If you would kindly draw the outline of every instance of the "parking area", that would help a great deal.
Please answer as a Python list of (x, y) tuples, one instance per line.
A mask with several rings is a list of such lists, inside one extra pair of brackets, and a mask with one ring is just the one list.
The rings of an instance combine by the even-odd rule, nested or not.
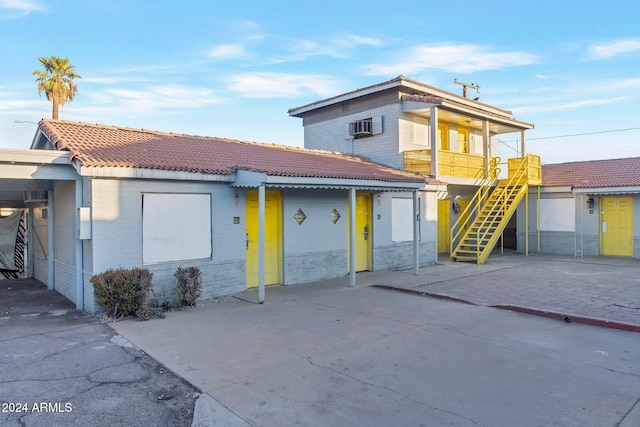
[[(505, 304), (526, 307), (527, 292), (552, 293), (535, 299), (535, 309), (545, 313), (544, 301), (561, 302), (565, 294), (558, 289), (566, 286), (584, 302), (609, 292), (585, 293), (599, 281), (611, 287), (613, 274), (619, 282), (637, 283), (638, 261), (579, 260), (509, 255), (494, 257), (484, 266), (446, 262), (422, 269), (418, 277), (405, 272), (359, 273), (357, 287), (348, 288), (348, 278), (299, 286), (267, 288), (265, 304), (259, 305), (255, 291), (246, 292), (228, 301), (168, 314), (167, 318), (142, 322), (126, 321), (113, 324), (115, 330), (203, 391), (197, 425), (302, 425), (317, 426), (331, 425), (572, 426), (640, 426), (640, 335), (632, 331), (564, 321), (566, 314), (580, 318), (579, 305), (572, 299), (547, 311), (565, 315), (561, 320), (550, 316), (537, 316), (491, 307)], [(519, 281), (529, 289), (519, 294), (499, 285)], [(596, 306), (621, 304), (614, 294), (608, 302), (595, 302)], [(632, 292), (622, 304), (633, 310)], [(503, 297), (482, 300), (483, 291)]]

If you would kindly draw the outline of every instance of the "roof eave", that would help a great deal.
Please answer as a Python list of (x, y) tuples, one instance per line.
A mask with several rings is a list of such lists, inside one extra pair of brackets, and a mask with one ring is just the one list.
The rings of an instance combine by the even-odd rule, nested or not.
[(591, 194), (595, 195), (618, 194), (640, 194), (640, 184), (635, 186), (599, 187), (587, 187), (573, 188), (573, 192), (577, 194)]
[(80, 166), (79, 172), (81, 176), (104, 178), (117, 178), (121, 179), (125, 178), (148, 179), (175, 180), (218, 182), (233, 182), (235, 178), (233, 173), (229, 174), (211, 174), (198, 172), (182, 171), (128, 167), (107, 167), (85, 166)]

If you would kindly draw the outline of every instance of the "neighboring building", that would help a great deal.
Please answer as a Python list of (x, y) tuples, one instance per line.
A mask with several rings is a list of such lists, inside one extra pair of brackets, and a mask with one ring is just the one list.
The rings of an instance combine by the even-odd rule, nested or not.
[(91, 313), (97, 310), (90, 277), (112, 267), (145, 266), (153, 272), (154, 291), (160, 299), (171, 299), (176, 286), (173, 274), (178, 266), (198, 266), (203, 273), (203, 298), (236, 293), (257, 285), (263, 299), (264, 285), (304, 283), (349, 275), (355, 284), (355, 271), (416, 268), (436, 262), (435, 215), (423, 208), (441, 187), (437, 181), (351, 156), (338, 153), (282, 146), (46, 119), (40, 122), (31, 150), (0, 150), (0, 206), (28, 209), (30, 245), (27, 276), (36, 278)]
[[(574, 162), (542, 165), (542, 183), (539, 206), (536, 200), (538, 194), (531, 192), (529, 199), (529, 250), (555, 254), (582, 256), (618, 256), (640, 258), (640, 157), (630, 158)], [(524, 221), (526, 207), (522, 204), (519, 208), (518, 223), (518, 230), (527, 230)], [(518, 249), (523, 252), (526, 247), (524, 241), (527, 234), (523, 231), (518, 231)], [(536, 225), (539, 211), (539, 229)]]
[[(515, 246), (515, 221), (508, 228), (509, 220), (530, 184), (538, 185), (540, 176), (540, 159), (536, 156), (525, 156), (525, 131), (533, 128), (532, 124), (516, 120), (509, 111), (460, 96), (400, 76), (395, 79), (299, 107), (290, 109), (289, 115), (303, 119), (305, 148), (322, 149), (367, 156), (377, 162), (430, 176), (447, 184), (447, 190), (439, 193), (437, 205), (427, 207), (437, 211), (438, 225), (438, 252), (451, 254), (453, 258), (483, 262), (504, 230), (511, 235), (511, 244)], [(498, 137), (516, 132), (520, 139), (520, 155), (501, 166), (507, 159), (498, 158)], [(494, 200), (477, 196), (479, 189), (489, 192), (495, 185)], [(508, 174), (512, 181), (496, 181), (500, 173), (497, 167), (502, 169), (502, 177)], [(499, 194), (501, 199), (509, 202), (491, 206), (486, 202), (495, 203)]]

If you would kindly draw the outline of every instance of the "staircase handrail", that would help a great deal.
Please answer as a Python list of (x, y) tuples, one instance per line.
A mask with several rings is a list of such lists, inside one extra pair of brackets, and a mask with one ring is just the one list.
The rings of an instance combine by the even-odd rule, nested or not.
[(490, 189), (498, 180), (498, 176), (501, 171), (499, 165), (503, 164), (500, 157), (496, 157), (494, 165), (490, 170), (487, 176), (480, 181), (478, 190), (465, 208), (459, 213), (458, 218), (450, 230), (450, 254), (453, 254), (453, 250), (456, 246), (457, 239), (461, 237), (462, 224), (471, 220), (471, 212), (477, 208), (476, 216), (478, 215), (485, 199), (487, 198)]

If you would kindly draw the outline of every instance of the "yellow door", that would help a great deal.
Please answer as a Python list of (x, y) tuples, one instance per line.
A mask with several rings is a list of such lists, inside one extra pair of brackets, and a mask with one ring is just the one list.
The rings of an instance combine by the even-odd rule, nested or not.
[(458, 128), (458, 148), (461, 153), (469, 154), (470, 152), (469, 135), (469, 129), (465, 128)]
[[(355, 233), (356, 261), (356, 271), (366, 271), (371, 270), (371, 243), (372, 239), (371, 218), (371, 198), (369, 194), (356, 193), (356, 229)], [(347, 230), (348, 232), (348, 242), (350, 234), (350, 222), (348, 222)], [(347, 209), (348, 215), (350, 215), (349, 203)]]
[(438, 232), (438, 253), (449, 253), (450, 239), (450, 200), (446, 199), (438, 200), (438, 216), (437, 220)]
[(605, 197), (601, 198), (601, 251), (602, 255), (619, 256), (633, 256), (633, 207), (632, 209), (633, 200), (631, 196), (621, 196), (619, 197)]
[[(265, 194), (265, 285), (281, 283), (282, 248), (281, 243), (281, 197), (280, 192), (267, 190)], [(246, 262), (246, 288), (257, 287), (258, 281), (258, 190), (247, 190), (246, 195), (246, 227), (247, 239)]]

